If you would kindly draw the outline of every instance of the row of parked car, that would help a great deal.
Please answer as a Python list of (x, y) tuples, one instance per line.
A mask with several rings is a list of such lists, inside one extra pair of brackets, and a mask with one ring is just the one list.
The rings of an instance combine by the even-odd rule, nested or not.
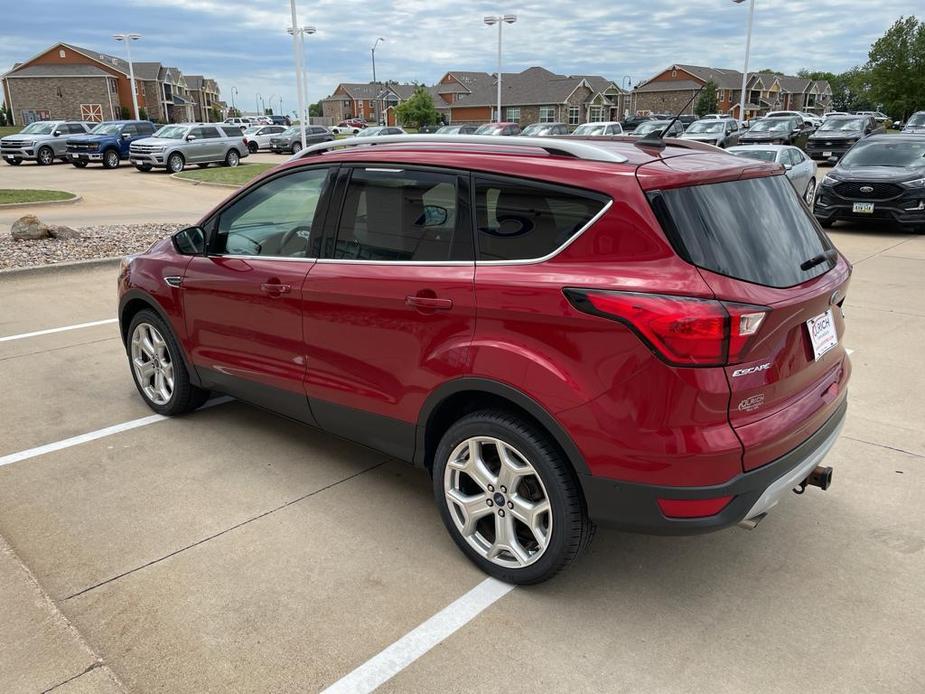
[(202, 167), (217, 164), (233, 167), (249, 154), (249, 149), (238, 125), (225, 123), (176, 123), (159, 127), (150, 121), (134, 120), (115, 120), (96, 124), (78, 121), (39, 121), (26, 126), (20, 133), (0, 138), (0, 155), (8, 164), (16, 166), (25, 161), (34, 161), (40, 165), (50, 165), (56, 160), (68, 162), (77, 168), (84, 168), (96, 162), (109, 169), (116, 168), (124, 161), (129, 161), (140, 171), (162, 168), (176, 174), (192, 163)]

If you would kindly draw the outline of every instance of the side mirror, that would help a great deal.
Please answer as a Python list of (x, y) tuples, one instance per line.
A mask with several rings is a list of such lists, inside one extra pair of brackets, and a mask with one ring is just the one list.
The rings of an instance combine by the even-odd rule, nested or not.
[(205, 248), (205, 232), (200, 226), (193, 226), (181, 230), (175, 233), (172, 237), (173, 244), (178, 253), (185, 255), (202, 255)]
[(423, 227), (441, 226), (446, 223), (448, 216), (448, 212), (446, 208), (434, 205), (426, 205), (422, 216), (419, 221), (422, 222)]
[(195, 135), (188, 135), (185, 140), (191, 142), (197, 139)]
[(784, 164), (785, 171), (786, 170), (792, 170), (793, 166), (792, 164)]
[(57, 130), (56, 129), (53, 133), (54, 138), (55, 137), (59, 137), (61, 135), (61, 131)]
[(123, 132), (120, 136), (124, 139), (129, 139), (131, 136), (131, 134), (127, 132)]

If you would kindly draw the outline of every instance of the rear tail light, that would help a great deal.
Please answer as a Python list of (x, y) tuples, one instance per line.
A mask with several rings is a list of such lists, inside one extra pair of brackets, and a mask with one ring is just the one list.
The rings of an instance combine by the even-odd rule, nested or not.
[(572, 305), (584, 312), (623, 323), (633, 330), (667, 363), (685, 366), (720, 366), (737, 363), (742, 359), (770, 309), (766, 307), (715, 300), (630, 292), (571, 289), (563, 290)]

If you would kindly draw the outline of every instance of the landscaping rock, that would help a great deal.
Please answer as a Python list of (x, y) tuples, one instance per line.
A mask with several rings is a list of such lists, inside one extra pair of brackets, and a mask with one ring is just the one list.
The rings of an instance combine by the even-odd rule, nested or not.
[(27, 240), (27, 241), (44, 239), (50, 237), (49, 227), (43, 223), (34, 215), (25, 215), (14, 222), (11, 227), (11, 235), (14, 240), (20, 241)]
[(49, 236), (54, 239), (65, 240), (76, 239), (81, 238), (82, 234), (78, 231), (69, 227), (61, 225), (51, 225), (47, 227)]

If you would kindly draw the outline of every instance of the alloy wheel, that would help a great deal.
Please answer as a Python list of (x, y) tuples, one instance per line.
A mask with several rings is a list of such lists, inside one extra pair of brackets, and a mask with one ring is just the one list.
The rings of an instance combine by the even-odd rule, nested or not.
[(168, 160), (168, 167), (172, 173), (178, 173), (183, 171), (185, 163), (181, 155), (177, 154), (172, 154)]
[(166, 341), (157, 328), (148, 323), (139, 323), (134, 329), (131, 339), (131, 360), (136, 379), (146, 397), (154, 403), (160, 405), (168, 403), (173, 396), (174, 388), (174, 372), (173, 363)]
[(807, 204), (812, 208), (814, 200), (814, 195), (816, 184), (814, 179), (810, 179), (807, 186), (806, 190), (804, 194), (804, 199)]
[(229, 151), (226, 157), (226, 165), (230, 167), (234, 167), (238, 166), (239, 162), (239, 154), (233, 150)]
[(106, 168), (114, 168), (118, 167), (119, 163), (119, 155), (115, 151), (111, 150), (106, 153), (105, 158)]
[(39, 164), (44, 165), (49, 165), (53, 163), (54, 157), (53, 152), (49, 147), (44, 147), (39, 150), (38, 155), (38, 160)]
[(444, 472), (444, 496), (453, 522), (464, 539), (479, 555), (495, 564), (508, 568), (522, 568), (536, 562), (547, 549), (553, 526), (552, 508), (544, 485), (533, 465), (511, 445), (497, 438), (480, 436), (466, 439), (455, 448), (450, 455)]

